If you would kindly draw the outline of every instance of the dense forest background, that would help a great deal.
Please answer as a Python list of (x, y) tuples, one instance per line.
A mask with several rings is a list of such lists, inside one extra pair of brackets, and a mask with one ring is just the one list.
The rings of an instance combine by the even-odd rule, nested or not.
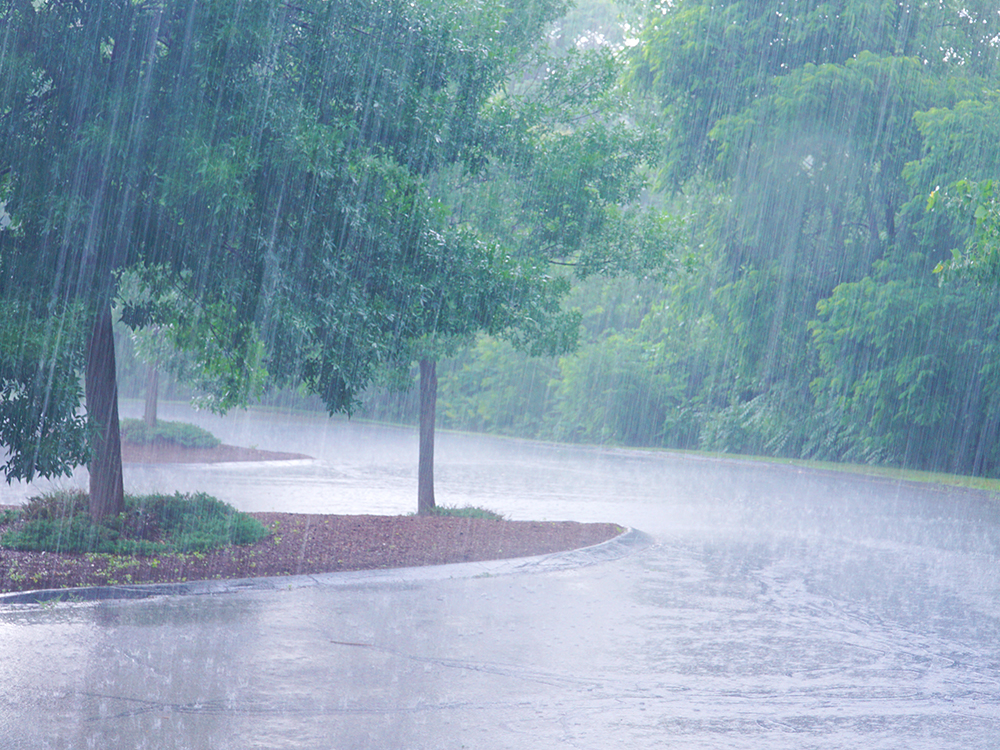
[[(563, 308), (581, 315), (579, 346), (559, 356), (533, 357), (502, 339), (481, 333), (439, 364), (438, 426), (535, 438), (871, 463), (990, 476), (1000, 475), (1000, 303), (994, 254), (997, 221), (991, 182), (1000, 168), (1000, 13), (988, 2), (916, 2), (737, 0), (730, 2), (692, 0), (615, 6), (600, 0), (584, 0), (549, 31), (549, 45), (566, 53), (597, 47), (610, 51), (632, 118), (656, 139), (655, 157), (645, 166), (648, 185), (641, 199), (677, 223), (667, 274), (575, 275)], [(368, 389), (355, 415), (416, 422), (417, 394), (394, 383)], [(120, 332), (120, 383), (125, 396), (143, 393), (148, 344)], [(186, 395), (182, 357), (163, 386), (163, 397)], [(310, 405), (308, 398), (287, 392), (263, 398)]]

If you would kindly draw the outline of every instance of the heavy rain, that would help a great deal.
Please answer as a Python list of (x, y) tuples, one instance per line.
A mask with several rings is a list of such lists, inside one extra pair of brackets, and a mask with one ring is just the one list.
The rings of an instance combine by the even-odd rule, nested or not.
[[(1000, 11), (988, 1), (600, 0), (349, 0), (0, 0), (0, 437), (6, 481), (0, 488), (0, 747), (302, 748), (993, 748), (1000, 733), (1000, 216), (993, 181), (1000, 171)], [(619, 525), (622, 534), (586, 549), (408, 568), (391, 559), (371, 570), (144, 583), (132, 570), (281, 543), (282, 527), (256, 521), (277, 513), (319, 517), (444, 519), (452, 528), (516, 530), (518, 522)]]

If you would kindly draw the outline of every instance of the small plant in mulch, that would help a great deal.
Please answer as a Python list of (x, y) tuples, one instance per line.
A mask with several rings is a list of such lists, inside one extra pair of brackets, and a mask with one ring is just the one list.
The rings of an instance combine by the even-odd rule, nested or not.
[(160, 554), (201, 552), (225, 546), (251, 544), (269, 536), (269, 530), (254, 518), (205, 493), (191, 494), (126, 496), (124, 513), (95, 524), (89, 515), (87, 494), (81, 491), (63, 491), (32, 498), (19, 510), (6, 513), (0, 521), (9, 527), (0, 537), (0, 546), (17, 550), (65, 553), (92, 553), (147, 556)]
[(456, 507), (452, 506), (436, 506), (425, 515), (451, 517), (470, 518), (501, 521), (506, 519), (503, 515), (487, 509), (473, 506)]
[(152, 428), (141, 419), (125, 419), (120, 422), (121, 441), (138, 445), (172, 444), (187, 448), (214, 448), (222, 442), (211, 433), (197, 426), (186, 423), (159, 420)]

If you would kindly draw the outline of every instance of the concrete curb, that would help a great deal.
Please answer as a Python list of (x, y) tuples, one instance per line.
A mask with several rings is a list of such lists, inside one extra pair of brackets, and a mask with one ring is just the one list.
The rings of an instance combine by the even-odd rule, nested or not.
[(441, 580), (482, 578), (518, 574), (555, 572), (574, 569), (621, 559), (652, 544), (653, 539), (643, 532), (630, 528), (612, 539), (589, 547), (537, 556), (429, 566), (258, 578), (198, 581), (180, 583), (142, 584), (35, 590), (0, 595), (0, 606), (27, 604), (82, 602), (129, 599), (142, 599), (159, 596), (219, 595), (232, 593), (277, 591), (319, 586), (330, 588), (409, 587)]

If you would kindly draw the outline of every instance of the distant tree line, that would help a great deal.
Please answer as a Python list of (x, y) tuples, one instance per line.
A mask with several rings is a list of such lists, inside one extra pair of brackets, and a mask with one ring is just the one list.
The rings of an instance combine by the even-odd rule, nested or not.
[(1000, 16), (989, 2), (894, 3), (677, 0), (632, 10), (632, 41), (620, 74), (646, 101), (645, 117), (660, 134), (654, 200), (686, 223), (674, 273), (665, 284), (650, 279), (589, 280), (576, 286), (566, 305), (579, 311), (583, 323), (578, 351), (533, 361), (494, 338), (482, 337), (442, 370), (440, 408), (444, 425), (548, 438), (876, 463), (994, 476), (1000, 474), (1000, 221), (994, 181), (1000, 176)]

